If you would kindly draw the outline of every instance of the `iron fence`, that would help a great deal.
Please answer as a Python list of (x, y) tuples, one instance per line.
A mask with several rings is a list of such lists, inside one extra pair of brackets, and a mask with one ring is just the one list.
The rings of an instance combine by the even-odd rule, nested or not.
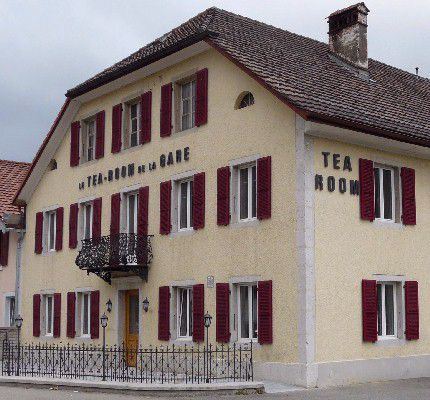
[(5, 340), (3, 346), (1, 372), (3, 376), (17, 376), (55, 378), (87, 380), (98, 380), (145, 383), (206, 383), (236, 381), (236, 382), (253, 381), (253, 355), (252, 343), (239, 345), (179, 346), (165, 346), (131, 349), (124, 346), (99, 346), (89, 345), (19, 344)]

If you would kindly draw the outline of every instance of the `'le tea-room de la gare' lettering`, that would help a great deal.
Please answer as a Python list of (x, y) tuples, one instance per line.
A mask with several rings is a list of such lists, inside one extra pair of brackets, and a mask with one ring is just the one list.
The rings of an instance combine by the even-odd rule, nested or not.
[[(136, 169), (136, 163), (132, 163), (116, 167), (117, 168), (110, 169), (105, 173), (100, 172), (89, 176), (84, 180), (79, 183), (79, 191), (90, 187), (94, 187), (102, 184), (105, 182), (111, 182), (114, 180), (118, 180), (121, 178), (132, 177), (135, 173), (142, 174), (146, 172), (157, 170), (157, 161), (152, 161), (148, 163), (138, 164)], [(172, 152), (172, 151), (160, 155), (158, 164), (161, 168), (180, 163), (183, 161), (189, 161), (190, 157), (190, 148), (186, 147)]]
[[(315, 174), (315, 190), (323, 191), (326, 187), (329, 192), (333, 192), (337, 190), (342, 194), (347, 192), (348, 190), (351, 195), (359, 195), (359, 180), (349, 179), (344, 177), (336, 178), (331, 175), (326, 178), (320, 174)], [(341, 170), (346, 173), (352, 172), (351, 156), (342, 156), (337, 153), (332, 153), (324, 151), (322, 153), (324, 168), (329, 168), (331, 165), (334, 170)]]

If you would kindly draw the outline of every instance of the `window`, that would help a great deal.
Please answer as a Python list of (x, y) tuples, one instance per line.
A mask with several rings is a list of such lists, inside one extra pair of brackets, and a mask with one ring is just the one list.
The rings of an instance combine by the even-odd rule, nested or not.
[(15, 297), (13, 296), (7, 296), (6, 299), (6, 316), (5, 314), (6, 320), (6, 326), (12, 327), (15, 323)]
[(48, 336), (53, 336), (53, 330), (54, 308), (54, 300), (53, 295), (46, 295), (44, 296), (45, 304), (45, 335)]
[(129, 193), (131, 194), (127, 194), (126, 198), (127, 210), (127, 233), (134, 234), (138, 233), (137, 232), (137, 216), (138, 198), (138, 194), (136, 193)]
[(241, 99), (237, 108), (241, 109), (252, 105), (254, 104), (254, 97), (251, 92), (247, 92)]
[(238, 340), (252, 340), (257, 339), (258, 330), (257, 321), (257, 284), (251, 284), (247, 285), (237, 285), (238, 319)]
[(187, 230), (192, 229), (193, 225), (193, 180), (186, 180), (178, 182), (178, 230)]
[(186, 288), (177, 288), (177, 334), (178, 338), (184, 338), (189, 339), (192, 335), (192, 287)]
[(238, 168), (238, 213), (239, 221), (243, 221), (252, 220), (256, 218), (256, 203), (257, 199), (256, 192), (256, 164), (250, 164), (252, 165), (242, 166)]
[(186, 83), (180, 85), (181, 100), (180, 104), (181, 108), (180, 110), (181, 122), (181, 130), (189, 129), (195, 126), (195, 117), (196, 95), (196, 82), (197, 81), (193, 80)]
[(393, 168), (385, 167), (375, 167), (374, 170), (375, 192), (375, 218), (380, 220), (395, 221), (395, 200), (396, 196), (395, 185), (395, 172)]
[(124, 147), (129, 148), (137, 146), (139, 143), (140, 118), (139, 119), (140, 111), (140, 105), (138, 101), (134, 101), (134, 102), (127, 104), (125, 108), (125, 118), (124, 141)]
[(55, 251), (56, 237), (56, 213), (55, 211), (51, 211), (46, 213), (47, 229), (47, 237), (46, 235), (47, 240), (46, 241), (47, 251)]
[(378, 337), (383, 338), (397, 337), (397, 297), (396, 293), (397, 289), (397, 284), (393, 281), (388, 283), (377, 283), (377, 310), (378, 332)]
[(78, 294), (78, 311), (79, 331), (81, 337), (90, 337), (90, 292), (83, 292)]
[(95, 143), (96, 129), (96, 125), (95, 118), (84, 122), (84, 127), (82, 137), (82, 150), (83, 158), (84, 162), (92, 161), (95, 157)]
[(92, 236), (92, 228), (93, 210), (92, 203), (86, 203), (82, 205), (82, 216), (83, 214), (82, 221), (82, 238), (85, 239), (90, 239)]

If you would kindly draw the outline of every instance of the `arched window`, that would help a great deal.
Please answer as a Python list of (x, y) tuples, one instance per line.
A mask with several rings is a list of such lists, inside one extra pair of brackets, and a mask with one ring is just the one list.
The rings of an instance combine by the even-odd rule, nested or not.
[(246, 93), (242, 93), (241, 96), (239, 96), (236, 109), (240, 109), (253, 105), (254, 103), (254, 97), (252, 93), (250, 92), (244, 92)]

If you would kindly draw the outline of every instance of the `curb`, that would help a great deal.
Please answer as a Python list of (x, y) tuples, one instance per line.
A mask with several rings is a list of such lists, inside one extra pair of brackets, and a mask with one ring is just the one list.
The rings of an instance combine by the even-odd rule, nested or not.
[(143, 392), (145, 395), (161, 393), (165, 394), (186, 395), (190, 395), (207, 394), (261, 394), (265, 393), (264, 383), (260, 382), (233, 382), (205, 384), (145, 384), (122, 382), (113, 382), (72, 380), (20, 377), (6, 377), (0, 377), (0, 386), (20, 386), (44, 388), (56, 388), (60, 389), (99, 392)]

